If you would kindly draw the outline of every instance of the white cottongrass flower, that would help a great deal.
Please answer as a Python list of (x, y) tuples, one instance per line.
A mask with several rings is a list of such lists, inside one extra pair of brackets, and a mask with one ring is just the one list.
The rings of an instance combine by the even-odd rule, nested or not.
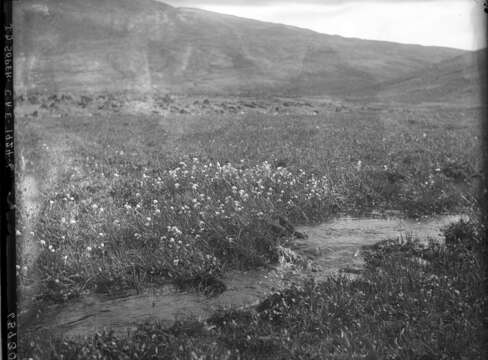
[(359, 159), (356, 165), (357, 172), (358, 171), (360, 171), (362, 167), (362, 161), (360, 160)]

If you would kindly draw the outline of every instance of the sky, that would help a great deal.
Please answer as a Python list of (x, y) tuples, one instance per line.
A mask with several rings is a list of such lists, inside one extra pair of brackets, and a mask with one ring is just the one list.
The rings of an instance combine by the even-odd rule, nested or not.
[(300, 1), (282, 0), (159, 0), (177, 7), (192, 7), (259, 20), (285, 24), (310, 29), (318, 32), (358, 38), (398, 42), (403, 43), (450, 47), (471, 50), (485, 47), (485, 27), (484, 22), (488, 15), (483, 12), (483, 0), (304, 0)]

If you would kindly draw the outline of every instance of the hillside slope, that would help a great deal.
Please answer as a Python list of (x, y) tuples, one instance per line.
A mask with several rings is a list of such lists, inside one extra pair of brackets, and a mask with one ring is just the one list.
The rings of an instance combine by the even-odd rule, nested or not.
[(386, 100), (411, 103), (434, 102), (443, 102), (472, 104), (481, 102), (481, 88), (483, 80), (486, 78), (486, 50), (478, 50), (445, 60), (395, 80), (382, 83), (370, 89), (365, 89), (364, 93), (370, 93), (377, 97)]
[(87, 92), (116, 91), (191, 93), (205, 94), (284, 93), (289, 95), (312, 94), (327, 94), (346, 95), (355, 89), (394, 79), (446, 59), (463, 54), (461, 50), (352, 39), (320, 34), (311, 31), (288, 26), (257, 21), (188, 8), (176, 8), (151, 0), (27, 0), (16, 3), (14, 14), (16, 33), (15, 53), (16, 59), (16, 92)]

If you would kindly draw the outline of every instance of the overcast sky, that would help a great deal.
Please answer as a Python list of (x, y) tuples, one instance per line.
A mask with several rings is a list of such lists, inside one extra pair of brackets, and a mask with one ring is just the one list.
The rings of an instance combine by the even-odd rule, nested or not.
[(212, 11), (260, 20), (287, 24), (305, 28), (328, 34), (334, 34), (350, 37), (427, 45), (437, 45), (471, 50), (485, 47), (484, 28), (483, 20), (488, 16), (483, 12), (482, 0), (315, 0), (292, 1), (288, 0), (160, 0), (175, 6), (194, 7)]

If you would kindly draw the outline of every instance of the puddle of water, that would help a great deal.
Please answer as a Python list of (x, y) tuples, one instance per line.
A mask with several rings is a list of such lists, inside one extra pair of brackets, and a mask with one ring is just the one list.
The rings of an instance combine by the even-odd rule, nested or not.
[(170, 286), (147, 290), (144, 294), (129, 296), (124, 298), (110, 299), (102, 295), (93, 295), (75, 302), (43, 309), (40, 316), (31, 328), (36, 329), (45, 328), (68, 337), (86, 336), (105, 329), (111, 329), (117, 334), (124, 334), (127, 330), (135, 328), (137, 324), (148, 320), (157, 321), (166, 326), (171, 326), (175, 321), (194, 318), (201, 319), (207, 318), (217, 310), (232, 308), (236, 309), (255, 306), (269, 294), (286, 287), (287, 283), (278, 269), (258, 270), (246, 272), (228, 272), (222, 280), (226, 284), (227, 290), (217, 297), (207, 297), (202, 294), (191, 292), (179, 292)]
[(360, 269), (364, 262), (357, 252), (362, 246), (371, 245), (383, 240), (412, 237), (427, 242), (429, 238), (438, 241), (442, 240), (441, 229), (450, 224), (459, 220), (464, 217), (460, 215), (451, 215), (434, 217), (422, 220), (403, 219), (398, 217), (384, 218), (358, 218), (346, 217), (335, 219), (323, 224), (313, 227), (302, 227), (297, 229), (307, 235), (308, 239), (297, 239), (290, 245), (293, 250), (310, 258), (319, 269), (314, 277), (320, 280), (345, 268)]
[(254, 306), (271, 293), (289, 286), (292, 282), (301, 281), (309, 275), (321, 280), (345, 267), (359, 268), (362, 264), (362, 258), (357, 254), (361, 246), (374, 244), (379, 241), (409, 235), (423, 239), (441, 240), (440, 228), (459, 220), (462, 216), (443, 216), (420, 221), (407, 220), (398, 218), (383, 219), (365, 218), (339, 218), (315, 227), (302, 227), (298, 230), (308, 235), (308, 239), (296, 239), (289, 245), (297, 253), (312, 260), (315, 269), (304, 269), (298, 272), (293, 266), (282, 264), (272, 269), (264, 269), (246, 272), (228, 272), (222, 280), (227, 285), (227, 290), (219, 296), (208, 298), (201, 294), (176, 292), (172, 287), (148, 290), (144, 294), (111, 300), (102, 296), (92, 296), (70, 303), (45, 309), (33, 328), (46, 328), (60, 333), (66, 336), (87, 336), (104, 329), (111, 329), (120, 334), (124, 333), (139, 323), (149, 320), (157, 321), (169, 326), (175, 321), (190, 317), (205, 319), (217, 309), (228, 308), (238, 308)]

